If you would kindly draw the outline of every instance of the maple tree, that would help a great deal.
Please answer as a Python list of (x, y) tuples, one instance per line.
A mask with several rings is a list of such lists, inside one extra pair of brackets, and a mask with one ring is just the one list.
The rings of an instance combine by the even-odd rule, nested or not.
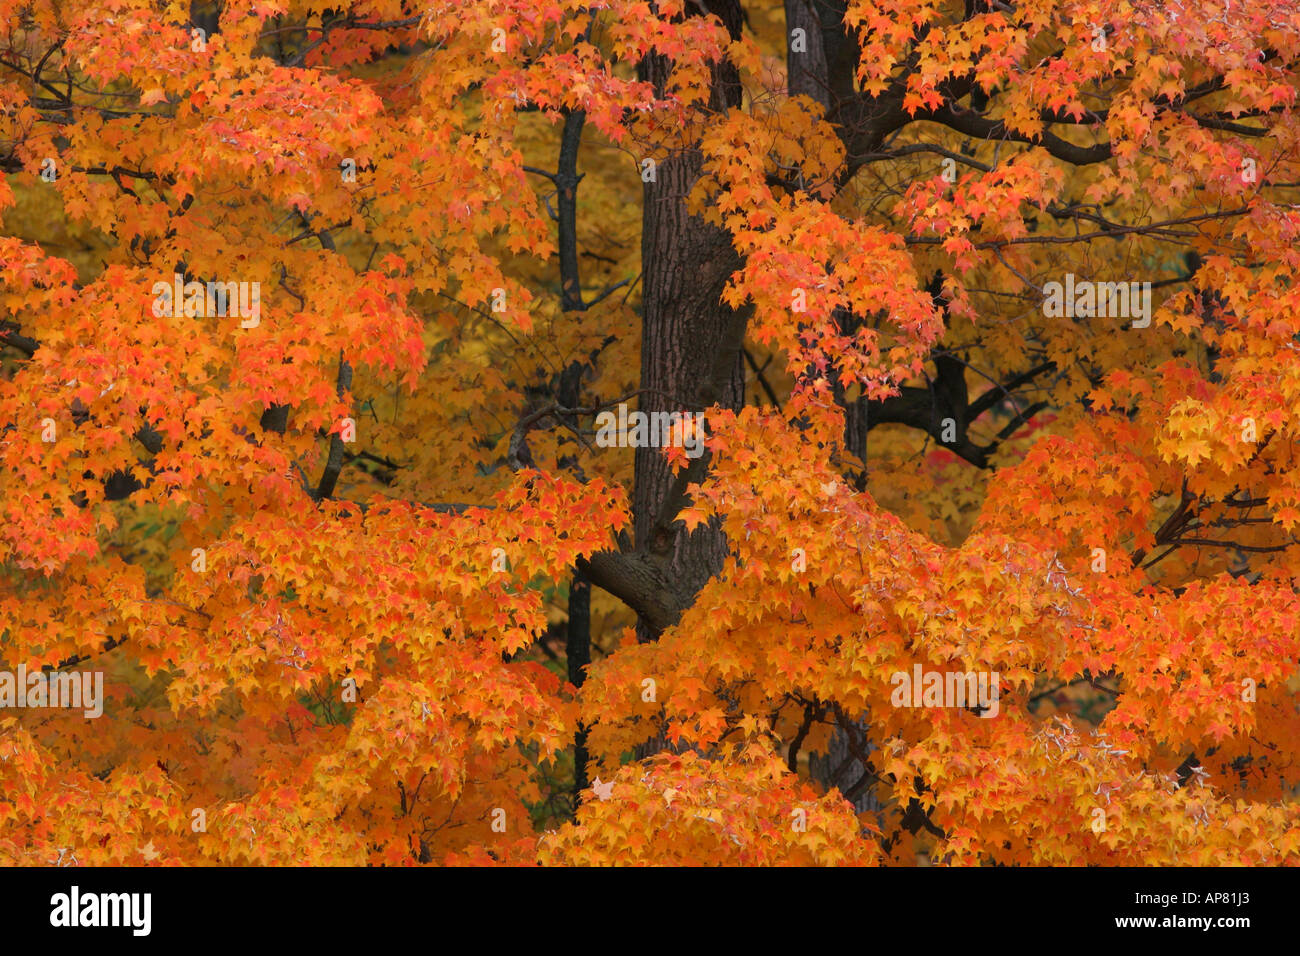
[[(0, 709), (0, 863), (111, 864), (1280, 864), (1300, 857), (1295, 771), (1300, 745), (1300, 471), (1299, 12), (1289, 0), (1186, 4), (1123, 0), (450, 0), (4, 1), (0, 3), (0, 302), (0, 655), (8, 672), (105, 675), (103, 716), (50, 707)], [(597, 416), (623, 404), (654, 413), (704, 413), (707, 453), (687, 455), (687, 441), (595, 443)], [(998, 708), (898, 705), (895, 676), (915, 669), (998, 675)]]

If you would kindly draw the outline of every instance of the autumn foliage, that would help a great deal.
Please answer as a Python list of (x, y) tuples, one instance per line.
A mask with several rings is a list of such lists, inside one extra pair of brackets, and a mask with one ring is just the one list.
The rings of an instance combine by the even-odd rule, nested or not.
[[(1291, 1), (1171, 3), (1128, 0), (227, 0), (0, 0), (0, 671), (103, 675), (103, 716), (73, 708), (0, 706), (0, 863), (7, 865), (535, 865), (1293, 864), (1300, 861), (1300, 242), (1300, 9)], [(595, 415), (618, 405), (705, 413), (708, 452), (596, 445)], [(899, 705), (895, 677), (916, 670), (998, 675), (998, 708)], [(1065, 276), (1082, 283), (1123, 283), (1125, 295), (1062, 312), (1043, 303)]]

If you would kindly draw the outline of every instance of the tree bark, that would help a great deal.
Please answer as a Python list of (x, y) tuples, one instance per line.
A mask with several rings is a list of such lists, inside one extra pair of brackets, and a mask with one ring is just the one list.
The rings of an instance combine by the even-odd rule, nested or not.
[[(653, 179), (643, 184), (642, 281), (641, 411), (700, 412), (713, 403), (737, 410), (743, 405), (744, 384), (742, 352), (744, 316), (720, 302), (728, 278), (741, 264), (728, 232), (687, 212), (686, 199), (701, 174), (702, 155), (692, 146), (658, 162)], [(720, 570), (727, 553), (726, 541), (718, 525), (703, 526), (690, 533), (672, 523), (680, 502), (680, 487), (659, 447), (636, 448), (633, 503), (635, 548), (656, 556), (655, 568), (664, 584), (669, 585), (677, 613), (690, 605), (703, 584)], [(714, 65), (709, 108), (718, 112), (741, 105), (741, 89), (737, 70), (726, 62)], [(655, 54), (638, 64), (638, 74), (662, 92), (672, 64)], [(741, 12), (738, 0), (713, 0), (707, 8), (722, 19), (734, 38), (740, 36)], [(657, 638), (666, 620), (639, 613), (638, 634), (643, 642)]]

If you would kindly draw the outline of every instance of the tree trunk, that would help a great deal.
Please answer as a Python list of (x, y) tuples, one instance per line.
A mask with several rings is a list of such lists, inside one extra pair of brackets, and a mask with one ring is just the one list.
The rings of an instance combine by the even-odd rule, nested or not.
[[(806, 95), (821, 104), (829, 115), (836, 105), (852, 98), (851, 69), (844, 68), (851, 51), (843, 26), (845, 4), (839, 0), (785, 0), (787, 35), (787, 62), (788, 92), (791, 97)], [(828, 789), (834, 787), (848, 795), (858, 813), (880, 810), (872, 787), (861, 779), (868, 769), (852, 754), (849, 736), (837, 725), (832, 733), (825, 753), (809, 752), (809, 772), (813, 779)], [(845, 413), (845, 449), (865, 463), (868, 425), (866, 401), (847, 401), (837, 382), (834, 392)], [(854, 733), (861, 736), (866, 754), (870, 752), (867, 721), (854, 722)], [(840, 313), (840, 323), (850, 333), (859, 320), (846, 313)], [(851, 477), (861, 491), (865, 483), (865, 474)]]
[[(686, 199), (701, 174), (702, 155), (692, 147), (658, 161), (653, 178), (643, 185), (642, 282), (641, 411), (700, 412), (713, 403), (737, 410), (743, 405), (744, 384), (742, 356), (744, 317), (722, 303), (720, 297), (730, 276), (741, 264), (726, 231), (686, 212)], [(673, 526), (680, 487), (659, 447), (636, 448), (633, 504), (635, 547), (666, 559), (663, 571), (680, 608), (688, 607), (702, 586), (721, 569), (728, 548), (718, 525), (702, 526), (688, 534), (681, 525)], [(729, 63), (721, 63), (714, 66), (710, 108), (719, 112), (740, 105), (741, 91), (738, 74)], [(671, 64), (656, 54), (639, 63), (638, 74), (662, 92)], [(738, 0), (718, 0), (707, 5), (738, 38), (742, 18)], [(640, 616), (637, 635), (644, 641), (656, 639), (662, 628)]]

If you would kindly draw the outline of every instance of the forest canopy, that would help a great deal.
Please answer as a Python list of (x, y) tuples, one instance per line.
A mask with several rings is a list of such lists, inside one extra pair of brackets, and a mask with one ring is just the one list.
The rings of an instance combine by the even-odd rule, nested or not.
[(1300, 858), (1297, 759), (1300, 742), (1300, 247), (1300, 8), (1291, 0), (767, 0), (223, 0), (0, 0), (0, 863), (7, 865), (917, 865), (1280, 865)]

